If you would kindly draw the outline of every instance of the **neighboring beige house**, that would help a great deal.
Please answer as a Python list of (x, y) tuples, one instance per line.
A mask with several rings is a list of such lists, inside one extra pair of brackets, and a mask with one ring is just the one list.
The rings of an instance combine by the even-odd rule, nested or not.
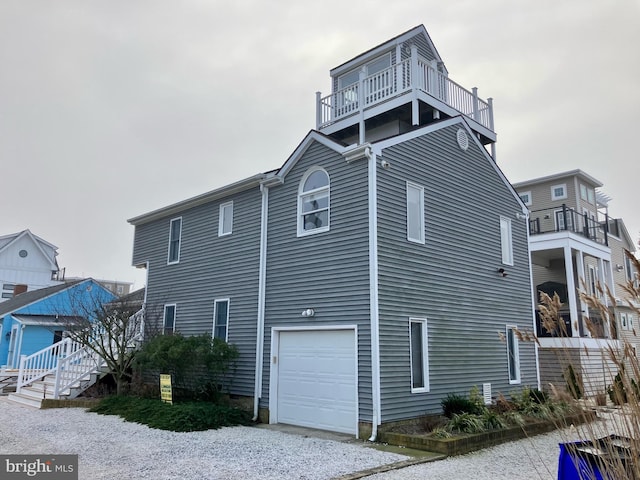
[[(606, 354), (608, 347), (619, 349), (621, 345), (620, 338), (627, 338), (635, 344), (632, 327), (638, 323), (638, 318), (625, 303), (622, 289), (619, 285), (628, 279), (635, 278), (636, 273), (624, 255), (624, 248), (635, 251), (634, 243), (620, 219), (611, 219), (608, 214), (608, 197), (596, 190), (604, 184), (581, 170), (574, 170), (513, 184), (529, 211), (529, 247), (532, 267), (533, 291), (537, 303), (540, 290), (550, 294), (558, 293), (563, 304), (561, 314), (565, 327), (549, 333), (541, 324), (537, 309), (536, 314), (536, 332), (539, 344), (538, 348), (541, 383), (544, 388), (550, 383), (566, 386), (567, 366), (570, 362), (581, 374), (586, 395), (603, 391), (617, 372)], [(609, 316), (602, 316), (581, 301), (578, 291), (584, 291), (599, 296), (610, 311)], [(608, 287), (616, 299), (615, 305), (601, 292), (604, 286)], [(615, 319), (613, 326), (608, 319)]]

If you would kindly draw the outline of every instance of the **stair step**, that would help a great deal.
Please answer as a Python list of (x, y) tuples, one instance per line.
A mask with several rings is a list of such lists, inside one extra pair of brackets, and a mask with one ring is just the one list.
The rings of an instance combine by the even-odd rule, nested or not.
[(7, 398), (10, 401), (26, 406), (39, 409), (42, 403), (41, 399), (38, 399), (26, 396), (22, 394), (14, 393), (10, 393)]

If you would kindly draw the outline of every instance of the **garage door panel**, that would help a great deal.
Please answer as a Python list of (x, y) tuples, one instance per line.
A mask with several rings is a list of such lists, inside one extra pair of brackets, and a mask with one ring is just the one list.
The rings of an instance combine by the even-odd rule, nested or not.
[(354, 433), (357, 419), (355, 336), (354, 330), (322, 330), (320, 331), (304, 331), (280, 332), (278, 364), (278, 418), (279, 422), (350, 433)]

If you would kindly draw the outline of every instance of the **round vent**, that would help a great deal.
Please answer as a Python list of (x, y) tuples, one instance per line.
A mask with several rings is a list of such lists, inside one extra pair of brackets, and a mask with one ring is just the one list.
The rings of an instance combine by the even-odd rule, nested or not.
[(456, 136), (457, 138), (457, 142), (460, 148), (465, 151), (467, 150), (469, 146), (469, 142), (467, 134), (463, 129), (458, 129)]

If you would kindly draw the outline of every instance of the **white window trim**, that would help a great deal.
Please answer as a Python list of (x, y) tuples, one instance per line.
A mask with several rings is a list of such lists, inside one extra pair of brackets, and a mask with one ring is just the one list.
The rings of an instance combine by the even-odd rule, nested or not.
[[(532, 192), (530, 191), (520, 192), (521, 201), (522, 200), (525, 206), (531, 206), (532, 204)], [(522, 199), (523, 196), (527, 196), (528, 200), (527, 201), (523, 200)]]
[[(555, 200), (566, 199), (567, 197), (567, 188), (566, 184), (559, 184), (551, 186), (551, 200)], [(555, 189), (557, 188), (563, 188), (563, 192), (564, 192), (562, 195), (558, 196), (555, 195)]]
[[(514, 325), (506, 325), (505, 330), (506, 336), (507, 358), (508, 375), (510, 384), (521, 384), (521, 369), (519, 349), (519, 342), (518, 337), (515, 332), (519, 328)], [(509, 357), (510, 353), (509, 342), (509, 337), (512, 333), (513, 339), (515, 366), (515, 377), (513, 380), (512, 378), (510, 366), (510, 361)]]
[(177, 304), (173, 303), (174, 304), (165, 304), (164, 307), (163, 314), (163, 318), (162, 333), (165, 334), (167, 329), (166, 326), (166, 322), (167, 310), (169, 307), (173, 307), (174, 314), (173, 315), (173, 325), (172, 332), (176, 333), (175, 332), (177, 315)]
[[(311, 167), (303, 176), (298, 187), (297, 210), (297, 236), (300, 237), (326, 232), (330, 230), (331, 208), (331, 178), (324, 168), (317, 167)], [(324, 192), (326, 190), (327, 196), (327, 225), (317, 228), (309, 230), (304, 230), (304, 218), (302, 197), (312, 194)], [(303, 191), (304, 185), (311, 174), (317, 171), (321, 171), (326, 174), (328, 181), (328, 185), (314, 190)]]
[[(219, 207), (219, 224), (218, 237), (225, 236), (232, 234), (233, 228), (233, 201), (223, 203)], [(226, 232), (224, 230), (225, 210), (226, 212), (229, 207), (228, 214), (230, 217), (231, 222), (230, 225), (230, 230)]]
[(225, 338), (223, 339), (226, 343), (228, 341), (229, 331), (229, 325), (230, 303), (230, 298), (221, 298), (214, 301), (213, 325), (212, 334), (212, 338), (220, 338), (215, 336), (216, 324), (218, 308), (218, 304), (225, 302), (227, 303), (227, 311), (225, 327)]
[[(422, 318), (410, 317), (408, 326), (409, 344), (410, 374), (411, 393), (426, 393), (430, 391), (429, 374), (428, 336), (427, 323), (427, 318)], [(422, 358), (423, 368), (423, 381), (424, 387), (416, 388), (413, 387), (414, 381), (413, 355), (412, 348), (412, 342), (411, 327), (412, 323), (419, 323), (423, 326), (421, 330), (422, 336), (421, 340), (422, 342), (422, 350), (423, 354)]]
[(513, 245), (512, 226), (511, 219), (501, 216), (500, 219), (500, 232), (501, 258), (502, 264), (512, 266), (514, 265)]
[[(425, 218), (424, 195), (424, 187), (420, 185), (407, 181), (406, 184), (406, 224), (407, 240), (414, 243), (425, 244)], [(419, 230), (420, 234), (418, 238), (413, 238), (409, 235), (411, 230), (409, 227), (411, 219), (409, 200), (409, 189), (414, 189), (418, 190), (419, 196), (419, 213), (420, 217), (419, 222)]]
[[(179, 263), (180, 259), (181, 251), (181, 245), (182, 223), (182, 217), (177, 217), (170, 220), (169, 235), (168, 247), (167, 256), (167, 264), (170, 265)], [(180, 220), (180, 226), (178, 238), (177, 257), (175, 260), (171, 260), (171, 236), (173, 228), (172, 227), (174, 222)]]

